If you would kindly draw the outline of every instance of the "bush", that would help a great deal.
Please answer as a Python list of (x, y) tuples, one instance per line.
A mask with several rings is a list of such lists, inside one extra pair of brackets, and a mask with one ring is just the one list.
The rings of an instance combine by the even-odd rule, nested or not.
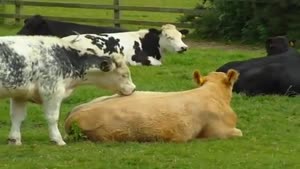
[[(296, 34), (300, 34), (300, 28), (295, 29), (293, 23), (299, 23), (300, 19), (299, 17), (300, 6), (300, 2), (296, 0), (288, 0), (284, 1), (280, 0), (272, 0), (273, 3), (263, 3), (255, 2), (252, 0), (237, 1), (231, 0), (210, 0), (210, 5), (206, 5), (206, 10), (200, 15), (186, 15), (180, 19), (183, 22), (191, 22), (195, 29), (195, 33), (201, 37), (206, 38), (221, 38), (227, 40), (240, 40), (250, 42), (264, 41), (269, 36), (274, 36), (288, 34), (297, 35), (295, 38), (300, 37)], [(199, 3), (194, 9), (203, 9), (204, 5)]]

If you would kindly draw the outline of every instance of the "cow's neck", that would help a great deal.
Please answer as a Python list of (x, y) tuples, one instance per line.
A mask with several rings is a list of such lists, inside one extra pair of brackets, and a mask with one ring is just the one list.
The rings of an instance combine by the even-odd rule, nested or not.
[(159, 37), (158, 35), (154, 33), (149, 32), (142, 38), (140, 38), (142, 44), (142, 48), (145, 53), (149, 56), (151, 56), (158, 60), (160, 60), (162, 56), (161, 53), (159, 42)]
[(232, 96), (232, 89), (228, 88), (229, 87), (225, 85), (227, 84), (218, 84), (211, 82), (207, 82), (207, 84), (205, 84), (201, 87), (197, 89), (199, 89), (199, 94), (203, 93), (200, 91), (206, 90), (210, 91), (209, 94), (211, 98), (215, 98), (221, 102), (226, 104), (230, 104)]

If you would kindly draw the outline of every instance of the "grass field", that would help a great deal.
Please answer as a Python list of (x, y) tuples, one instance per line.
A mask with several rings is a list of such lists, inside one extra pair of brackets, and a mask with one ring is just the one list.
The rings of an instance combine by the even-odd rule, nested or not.
[[(85, 141), (76, 142), (68, 141), (68, 145), (64, 147), (57, 147), (49, 142), (47, 126), (40, 106), (30, 104), (27, 118), (22, 127), (23, 145), (19, 147), (5, 145), (10, 126), (9, 109), (9, 101), (6, 99), (0, 102), (0, 168), (7, 169), (44, 169), (65, 168), (80, 169), (84, 168), (97, 169), (196, 169), (300, 169), (300, 97), (268, 96), (249, 97), (239, 94), (233, 94), (232, 106), (239, 118), (238, 127), (243, 131), (244, 137), (227, 140), (196, 140), (186, 143), (96, 143)], [(199, 69), (203, 75), (214, 70), (228, 61), (245, 59), (265, 55), (264, 49), (250, 47), (242, 48), (216, 46), (217, 45), (203, 47), (201, 43), (193, 43), (193, 47), (184, 54), (167, 54), (162, 67), (131, 67), (133, 79), (139, 90), (168, 91), (179, 91), (196, 87), (192, 79), (192, 73), (195, 69)], [(60, 129), (63, 134), (63, 123), (67, 113), (75, 106), (102, 95), (107, 95), (112, 93), (93, 87), (79, 87), (62, 105), (60, 120)], [(0, 35), (14, 34), (20, 26), (4, 25), (0, 27)], [(156, 0), (148, 5), (160, 5), (161, 1)], [(168, 0), (166, 4), (176, 5), (175, 1)], [(143, 2), (135, 0), (139, 6)], [(124, 2), (133, 2), (135, 1), (124, 0)], [(65, 11), (59, 11), (61, 15)], [(54, 13), (59, 12), (49, 11)]]

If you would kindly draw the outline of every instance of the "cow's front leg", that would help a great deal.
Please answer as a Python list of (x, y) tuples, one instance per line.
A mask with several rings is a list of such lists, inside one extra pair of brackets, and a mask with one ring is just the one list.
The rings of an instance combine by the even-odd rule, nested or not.
[(150, 65), (154, 66), (158, 66), (162, 65), (161, 61), (158, 60), (150, 56), (148, 56), (148, 59), (150, 63)]
[(10, 101), (10, 111), (11, 123), (11, 127), (10, 132), (8, 138), (8, 143), (11, 144), (16, 145), (20, 145), (22, 144), (21, 139), (21, 135), (20, 128), (22, 123), (26, 116), (26, 103), (25, 101), (21, 101), (11, 98)]
[(45, 116), (48, 122), (49, 134), (51, 141), (55, 142), (58, 145), (64, 145), (66, 144), (63, 140), (60, 132), (58, 128), (58, 121), (59, 117), (60, 107), (62, 100), (62, 98), (58, 97), (50, 97), (52, 98), (47, 98), (43, 100), (43, 105)]

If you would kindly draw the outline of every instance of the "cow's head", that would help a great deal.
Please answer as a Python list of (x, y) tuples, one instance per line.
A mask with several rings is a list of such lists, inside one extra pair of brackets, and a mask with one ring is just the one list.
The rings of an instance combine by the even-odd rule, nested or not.
[(172, 52), (176, 52), (181, 53), (186, 51), (188, 47), (182, 40), (183, 36), (187, 35), (189, 32), (189, 31), (185, 29), (181, 30), (177, 30), (175, 26), (170, 24), (167, 24), (162, 26), (160, 33), (159, 43), (160, 47), (162, 50), (166, 50)]
[(207, 75), (202, 77), (199, 72), (200, 71), (195, 71), (194, 74), (194, 79), (196, 83), (200, 86), (202, 86), (206, 84), (207, 83), (216, 83), (223, 86), (228, 87), (231, 91), (235, 82), (238, 80), (239, 74), (236, 70), (232, 69), (230, 69), (226, 72), (228, 73), (220, 72), (212, 72)]
[[(136, 87), (134, 83), (132, 82), (131, 75), (129, 68), (126, 63), (123, 56), (119, 54), (113, 54), (113, 56), (110, 56), (112, 60), (112, 65), (106, 65), (102, 63), (101, 67), (100, 68), (102, 71), (96, 71), (90, 70), (88, 73), (88, 78), (90, 82), (102, 88), (104, 88), (118, 93), (122, 95), (128, 95), (132, 94), (135, 90)], [(107, 68), (105, 72), (102, 68)]]
[(295, 47), (296, 40), (287, 40), (289, 39), (285, 36), (276, 36), (274, 37), (270, 37), (266, 40), (265, 45), (265, 46), (268, 56), (275, 55), (285, 52), (290, 48), (288, 47)]
[(39, 15), (35, 15), (31, 17), (24, 20), (24, 26), (22, 28), (17, 34), (22, 35), (51, 35), (51, 33), (46, 20), (41, 16)]

